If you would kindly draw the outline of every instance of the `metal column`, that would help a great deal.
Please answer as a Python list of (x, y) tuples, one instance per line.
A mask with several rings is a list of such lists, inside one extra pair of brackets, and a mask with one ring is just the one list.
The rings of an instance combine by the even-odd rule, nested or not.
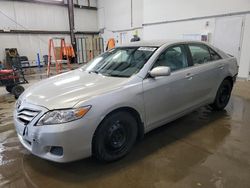
[[(74, 4), (73, 0), (67, 0), (68, 4), (68, 9), (69, 21), (70, 33), (71, 43), (73, 47), (75, 52), (76, 52), (76, 47), (75, 32), (74, 16)], [(76, 62), (76, 57), (75, 60)]]

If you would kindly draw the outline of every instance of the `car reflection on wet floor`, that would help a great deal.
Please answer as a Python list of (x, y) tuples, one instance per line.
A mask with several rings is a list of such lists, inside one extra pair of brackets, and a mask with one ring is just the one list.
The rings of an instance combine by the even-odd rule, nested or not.
[(113, 163), (105, 164), (100, 163), (94, 159), (90, 158), (67, 164), (58, 164), (41, 159), (31, 154), (22, 147), (17, 138), (12, 119), (12, 113), (14, 106), (14, 98), (9, 94), (2, 94), (0, 97), (0, 187), (100, 187), (192, 187), (249, 187), (250, 185), (250, 131), (249, 127), (250, 117), (250, 100), (240, 96), (239, 94), (233, 95), (229, 104), (225, 110), (221, 112), (216, 112), (212, 111), (207, 107), (200, 108), (192, 113), (147, 134), (143, 140), (137, 143), (130, 154), (124, 158)]

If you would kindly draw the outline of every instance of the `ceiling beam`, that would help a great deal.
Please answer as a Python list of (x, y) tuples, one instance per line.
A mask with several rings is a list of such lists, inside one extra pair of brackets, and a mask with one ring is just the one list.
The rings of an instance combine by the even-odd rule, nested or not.
[[(0, 28), (0, 34), (39, 34), (37, 35), (55, 34), (70, 35), (70, 31), (59, 31), (43, 30), (8, 30), (10, 31), (2, 30)], [(99, 34), (99, 32), (97, 31), (77, 31), (73, 33), (77, 35), (81, 34), (86, 35), (91, 34), (91, 35), (95, 34)]]
[[(59, 1), (43, 0), (2, 0), (5, 1), (9, 1), (24, 2), (32, 3), (43, 4), (51, 5), (62, 6), (67, 7), (67, 4), (64, 3), (64, 1)], [(75, 9), (76, 8), (83, 9), (93, 10), (97, 10), (97, 7), (86, 6), (74, 4)]]

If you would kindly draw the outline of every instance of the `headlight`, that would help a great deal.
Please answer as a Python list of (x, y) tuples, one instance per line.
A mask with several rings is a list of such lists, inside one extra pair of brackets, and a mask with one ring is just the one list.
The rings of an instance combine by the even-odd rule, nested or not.
[(50, 111), (44, 114), (40, 119), (37, 124), (37, 126), (48, 125), (59, 124), (68, 122), (76, 120), (81, 118), (90, 110), (91, 106), (85, 106), (87, 107), (82, 107), (74, 109), (58, 110)]

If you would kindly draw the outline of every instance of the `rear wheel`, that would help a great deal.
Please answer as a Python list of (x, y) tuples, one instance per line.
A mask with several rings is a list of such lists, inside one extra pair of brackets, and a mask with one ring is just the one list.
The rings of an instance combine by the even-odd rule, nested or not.
[(126, 112), (117, 112), (108, 116), (108, 117), (104, 119), (97, 129), (94, 135), (93, 140), (92, 146), (93, 154), (98, 160), (105, 162), (109, 162), (120, 159), (128, 153), (132, 148), (136, 140), (137, 134), (137, 122), (135, 118), (129, 113), (125, 111)]
[(24, 91), (25, 90), (23, 86), (17, 85), (13, 87), (11, 92), (13, 92), (11, 93), (15, 96), (16, 100)]
[(224, 80), (221, 84), (217, 92), (216, 97), (213, 104), (209, 105), (215, 110), (223, 110), (227, 105), (230, 99), (232, 88), (233, 87), (230, 81), (228, 80)]

